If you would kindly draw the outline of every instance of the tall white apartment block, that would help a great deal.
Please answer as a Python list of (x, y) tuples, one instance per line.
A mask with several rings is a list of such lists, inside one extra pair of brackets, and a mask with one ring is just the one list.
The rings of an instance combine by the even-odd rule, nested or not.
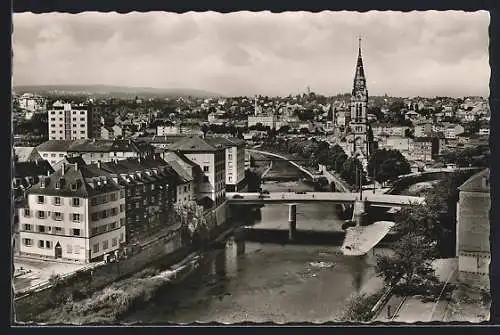
[(88, 106), (80, 105), (72, 105), (68, 103), (63, 103), (57, 100), (48, 111), (48, 130), (49, 140), (69, 140), (86, 139), (96, 137), (100, 129), (96, 129), (99, 125), (94, 120), (97, 116)]

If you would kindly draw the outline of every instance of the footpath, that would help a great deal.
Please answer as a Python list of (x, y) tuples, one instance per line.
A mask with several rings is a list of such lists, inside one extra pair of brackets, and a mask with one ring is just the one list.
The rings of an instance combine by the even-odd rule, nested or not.
[[(479, 322), (485, 321), (489, 319), (489, 313), (485, 307), (479, 302), (457, 304), (456, 302), (439, 298), (435, 301), (425, 302), (419, 296), (400, 297), (392, 295), (373, 319), (374, 322), (400, 322), (404, 323), (425, 322), (451, 322), (456, 321)], [(438, 278), (443, 282), (443, 292), (445, 285), (457, 283), (457, 261), (454, 257), (449, 259), (438, 259), (433, 264)]]

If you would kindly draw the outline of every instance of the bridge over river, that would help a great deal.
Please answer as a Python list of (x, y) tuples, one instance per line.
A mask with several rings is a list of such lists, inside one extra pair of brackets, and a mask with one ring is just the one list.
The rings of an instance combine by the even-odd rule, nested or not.
[(365, 194), (361, 200), (359, 193), (345, 192), (302, 192), (298, 193), (294, 192), (272, 192), (268, 194), (252, 193), (226, 193), (229, 204), (262, 204), (271, 203), (275, 204), (304, 203), (313, 202), (339, 204), (353, 204), (357, 201), (363, 200), (368, 206), (383, 207), (396, 207), (408, 205), (420, 204), (424, 203), (425, 198), (421, 197), (399, 195), (379, 194)]

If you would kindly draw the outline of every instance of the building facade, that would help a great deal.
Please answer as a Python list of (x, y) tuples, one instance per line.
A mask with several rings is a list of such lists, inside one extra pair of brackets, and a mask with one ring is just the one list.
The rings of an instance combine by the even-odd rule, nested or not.
[(96, 127), (100, 126), (100, 120), (92, 108), (84, 105), (73, 105), (56, 101), (48, 112), (48, 130), (49, 140), (68, 140), (85, 139), (100, 136), (100, 130), (98, 133)]
[(50, 259), (59, 259), (87, 263), (97, 260), (101, 260), (105, 255), (119, 250), (120, 244), (125, 242), (125, 194), (113, 180), (101, 177), (85, 167), (74, 165), (66, 165), (49, 176), (43, 178), (27, 192), (27, 206), (19, 210), (20, 240), (20, 254)]
[[(92, 168), (100, 171), (98, 173), (110, 178), (124, 189), (126, 207), (123, 208), (126, 214), (127, 241), (131, 243), (138, 242), (146, 236), (156, 233), (162, 229), (169, 229), (174, 223), (171, 219), (175, 188), (174, 179), (174, 175), (169, 165), (162, 159), (155, 157), (140, 157), (136, 158), (130, 158), (123, 160), (115, 160), (111, 162), (100, 162), (91, 165)], [(173, 229), (171, 233), (174, 239), (179, 238), (177, 230)]]
[(468, 283), (475, 287), (489, 287), (489, 265), (491, 258), (490, 245), (489, 241), (490, 229), (489, 212), (491, 204), (490, 195), (490, 180), (489, 169), (486, 169), (470, 177), (466, 182), (459, 187), (459, 200), (457, 206), (457, 247), (456, 254), (458, 258), (459, 280)]
[(245, 185), (245, 141), (235, 138), (214, 137), (208, 139), (215, 144), (219, 144), (225, 147), (225, 175), (226, 191), (231, 192), (240, 191)]
[(197, 164), (202, 168), (203, 174), (203, 179), (199, 186), (198, 192), (199, 196), (199, 200), (205, 208), (211, 208), (216, 207), (223, 203), (225, 199), (225, 160), (226, 154), (225, 147), (219, 143), (196, 136), (189, 136), (169, 146), (169, 151), (181, 154), (188, 158), (192, 162)]

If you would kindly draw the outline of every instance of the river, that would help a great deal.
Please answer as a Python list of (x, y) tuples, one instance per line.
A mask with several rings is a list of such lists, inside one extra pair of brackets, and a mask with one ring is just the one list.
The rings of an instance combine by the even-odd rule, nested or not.
[[(374, 256), (350, 257), (340, 255), (338, 246), (316, 246), (264, 244), (234, 240), (231, 236), (226, 242), (225, 249), (213, 250), (204, 255), (196, 272), (179, 285), (167, 288), (146, 306), (127, 315), (122, 322), (163, 323), (218, 322), (227, 323), (246, 322), (325, 322), (338, 319), (351, 295), (373, 282), (374, 272)], [(300, 204), (298, 211), (298, 229), (322, 225), (331, 229), (339, 229), (343, 221), (339, 217), (334, 206), (326, 204)], [(255, 225), (275, 226), (286, 224), (288, 212), (285, 205), (269, 205), (261, 208), (261, 218)], [(300, 182), (287, 182), (285, 183), (265, 183), (262, 188), (272, 191), (292, 189), (297, 190), (310, 190), (311, 187)]]

